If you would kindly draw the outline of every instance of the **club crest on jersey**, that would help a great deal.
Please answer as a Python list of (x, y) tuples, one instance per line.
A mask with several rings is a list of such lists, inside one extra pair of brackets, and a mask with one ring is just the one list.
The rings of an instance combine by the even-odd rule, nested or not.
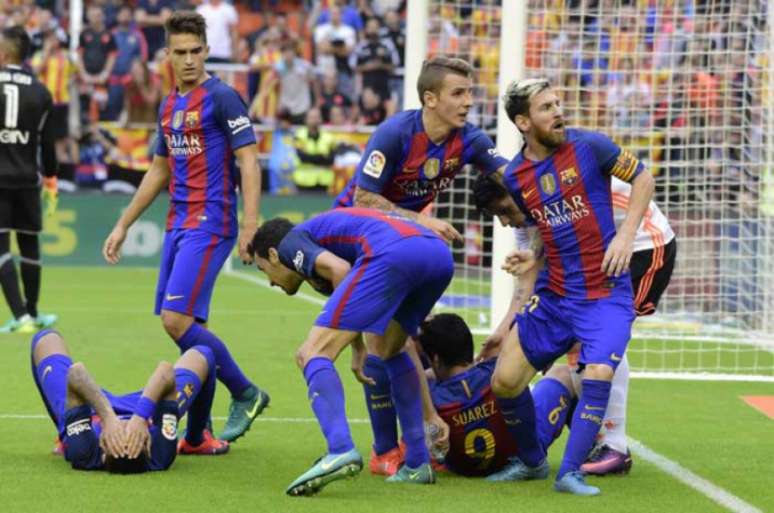
[(181, 127), (183, 123), (184, 112), (182, 111), (177, 111), (174, 115), (172, 123), (172, 128), (177, 129), (181, 128)]
[(459, 165), (460, 159), (458, 158), (452, 158), (444, 161), (443, 170), (446, 172), (450, 171), (457, 168)]
[(185, 116), (185, 124), (187, 128), (195, 128), (199, 121), (199, 113), (195, 111), (193, 112), (187, 112)]
[(431, 180), (437, 177), (440, 171), (440, 160), (435, 158), (431, 158), (426, 161), (424, 165), (424, 174), (427, 179)]
[(544, 175), (540, 177), (540, 183), (541, 187), (545, 194), (550, 195), (554, 193), (556, 189), (556, 183), (553, 175), (549, 173)]
[(162, 422), (161, 431), (164, 437), (168, 440), (173, 441), (177, 439), (177, 417), (172, 414), (164, 414), (162, 417)]
[(560, 171), (560, 179), (562, 184), (566, 186), (571, 186), (575, 184), (578, 179), (578, 175), (574, 167), (573, 167)]
[(373, 150), (368, 157), (363, 169), (364, 173), (375, 178), (379, 178), (383, 172), (386, 162), (385, 154), (378, 150)]

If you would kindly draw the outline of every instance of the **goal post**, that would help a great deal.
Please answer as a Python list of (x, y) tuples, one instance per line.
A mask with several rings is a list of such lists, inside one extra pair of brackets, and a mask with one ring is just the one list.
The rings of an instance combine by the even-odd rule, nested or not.
[[(772, 17), (774, 2), (762, 0), (688, 2), (616, 0), (589, 2), (534, 0), (514, 2), (459, 0), (419, 0), (410, 2), (409, 25), (414, 9), (425, 9), (426, 27), (407, 31), (408, 47), (419, 37), (428, 54), (456, 55), (474, 64), (476, 104), (469, 120), (495, 137), (499, 151), (508, 159), (516, 153), (516, 131), (497, 102), (505, 87), (514, 78), (544, 76), (551, 80), (562, 98), (568, 124), (604, 132), (636, 155), (657, 178), (657, 201), (677, 233), (678, 259), (671, 283), (655, 315), (637, 320), (629, 353), (632, 370), (643, 375), (706, 378), (774, 380), (774, 105), (774, 66)], [(454, 248), (456, 272), (452, 286), (438, 306), (462, 313), (475, 332), (486, 333), (499, 321), (510, 300), (513, 281), (498, 268), (513, 242), (512, 232), (476, 215), (469, 192), (473, 174), (469, 171), (461, 174), (449, 190), (439, 195), (435, 214), (451, 221), (466, 236), (465, 248)]]

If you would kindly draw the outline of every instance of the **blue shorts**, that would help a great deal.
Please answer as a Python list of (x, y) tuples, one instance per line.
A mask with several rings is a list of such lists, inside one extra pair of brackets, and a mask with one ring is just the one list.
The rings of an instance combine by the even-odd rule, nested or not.
[(377, 255), (365, 256), (358, 260), (327, 301), (315, 323), (317, 326), (383, 335), (390, 321), (394, 318), (408, 335), (416, 335), (419, 326), (429, 313), (450, 282), (454, 271), (454, 265), (450, 250), (443, 240), (433, 237), (418, 236), (403, 239), (394, 243)]
[(632, 297), (628, 295), (619, 295), (593, 300), (582, 300), (566, 298), (544, 289), (533, 296), (525, 306), (523, 312), (515, 316), (521, 347), (527, 359), (536, 370), (546, 369), (555, 360), (567, 352), (577, 340), (582, 343), (579, 364), (606, 364), (616, 369), (626, 350), (631, 334), (631, 327), (635, 317)]
[(193, 317), (203, 322), (208, 319), (209, 306), (217, 275), (235, 245), (236, 238), (225, 238), (201, 230), (191, 229), (170, 230), (165, 234), (156, 295), (155, 312), (158, 316), (162, 310), (169, 310)]

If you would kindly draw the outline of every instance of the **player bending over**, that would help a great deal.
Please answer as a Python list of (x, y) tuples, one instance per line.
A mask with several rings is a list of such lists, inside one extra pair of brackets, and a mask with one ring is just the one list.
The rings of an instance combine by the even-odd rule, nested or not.
[(447, 429), (432, 407), (424, 378), (414, 360), (403, 350), (408, 335), (415, 335), (418, 327), (446, 288), (453, 274), (453, 261), (446, 243), (431, 231), (401, 216), (370, 209), (348, 208), (329, 211), (296, 226), (282, 218), (271, 219), (257, 230), (250, 249), (260, 270), (267, 274), (272, 285), (277, 285), (289, 294), (295, 294), (304, 280), (312, 280), (318, 289), (327, 287), (332, 293), (296, 356), (297, 363), (307, 382), (309, 400), (328, 444), (327, 454), (286, 488), (289, 495), (312, 495), (331, 481), (356, 474), (362, 469), (362, 458), (353, 444), (345, 414), (343, 388), (333, 362), (344, 348), (351, 344), (353, 348), (352, 367), (360, 381), (366, 380), (362, 373), (366, 350), (359, 334), (363, 333), (368, 349), (382, 359), (391, 383), (391, 394), (401, 426), (406, 447), (405, 465), (387, 482), (433, 483), (435, 479), (424, 440), (423, 419)]
[[(173, 366), (161, 361), (143, 390), (125, 395), (115, 395), (99, 387), (81, 362), (73, 363), (64, 340), (58, 332), (44, 329), (32, 337), (31, 356), (33, 378), (64, 447), (64, 457), (76, 470), (105, 470), (116, 473), (138, 473), (157, 470), (167, 470), (172, 464), (178, 451), (182, 454), (224, 454), (230, 449), (228, 442), (217, 440), (205, 429), (209, 416), (215, 389), (214, 358), (212, 351), (205, 346), (196, 346), (186, 351)], [(188, 425), (185, 438), (177, 443), (177, 421), (188, 412)]]

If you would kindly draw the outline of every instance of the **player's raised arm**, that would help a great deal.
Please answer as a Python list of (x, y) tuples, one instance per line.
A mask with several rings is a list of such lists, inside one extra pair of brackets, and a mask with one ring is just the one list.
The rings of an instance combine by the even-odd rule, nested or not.
[[(130, 203), (121, 215), (114, 228), (105, 241), (103, 248), (103, 255), (106, 261), (115, 265), (120, 259), (120, 250), (129, 228), (168, 184), (170, 177), (170, 169), (166, 157), (155, 155), (151, 165)], [(160, 140), (158, 144), (164, 144)]]
[(253, 259), (247, 248), (257, 228), (260, 209), (261, 173), (258, 162), (255, 144), (249, 144), (236, 149), (235, 155), (238, 162), (241, 176), (240, 190), (242, 195), (243, 205), (243, 215), (239, 238), (239, 254), (243, 263), (252, 263)]
[(100, 438), (100, 445), (105, 452), (114, 457), (120, 457), (125, 456), (125, 436), (121, 423), (104, 394), (81, 362), (76, 362), (69, 368), (67, 377), (68, 395), (67, 401), (70, 408), (81, 404), (86, 404), (92, 407), (101, 418), (102, 426), (102, 432)]

